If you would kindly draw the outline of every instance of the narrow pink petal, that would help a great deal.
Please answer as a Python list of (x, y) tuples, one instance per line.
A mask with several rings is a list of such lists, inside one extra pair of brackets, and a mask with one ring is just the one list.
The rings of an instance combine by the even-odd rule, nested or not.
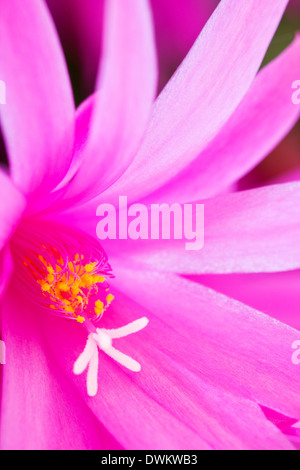
[[(75, 116), (75, 128), (74, 149), (74, 153), (71, 164), (67, 173), (64, 179), (60, 183), (56, 190), (60, 189), (66, 186), (73, 178), (77, 172), (84, 161), (85, 155), (85, 150), (90, 132), (92, 116), (96, 101), (97, 93), (94, 93), (88, 98), (76, 109)], [(69, 188), (66, 188), (60, 193), (64, 193)], [(65, 201), (60, 201), (60, 204), (64, 204)], [(68, 200), (66, 203), (68, 204)]]
[[(300, 214), (299, 210), (300, 198), (300, 182), (294, 182), (277, 185), (215, 197), (204, 202), (205, 219), (204, 224), (204, 246), (201, 250), (189, 251), (185, 249), (186, 240), (130, 240), (109, 240), (105, 245), (106, 252), (111, 256), (127, 257), (129, 263), (134, 260), (160, 271), (167, 271), (185, 274), (216, 273), (234, 273), (278, 272), (300, 268)], [(91, 231), (97, 223), (96, 218), (91, 212), (89, 220), (80, 218), (78, 213), (78, 224), (86, 225)], [(193, 205), (193, 219), (195, 222), (195, 205)]]
[(269, 420), (284, 432), (285, 428), (295, 425), (297, 422), (297, 420), (288, 417), (263, 406), (261, 407), (264, 413), (268, 420)]
[(287, 4), (287, 0), (267, 0), (263, 3), (259, 0), (250, 0), (246, 2), (234, 2), (230, 0), (223, 0), (209, 20), (186, 59), (161, 94), (154, 107), (150, 124), (141, 147), (132, 165), (111, 191), (107, 191), (106, 199), (112, 194), (128, 194), (132, 200), (150, 193), (169, 180), (198, 156), (201, 152), (216, 135), (232, 114), (248, 90), (257, 72)]
[(296, 329), (300, 330), (300, 292), (299, 288), (300, 282), (300, 270), (291, 271), (276, 273), (244, 274), (208, 275), (192, 276), (191, 279), (248, 305), (275, 318), (280, 321), (291, 326)]
[(43, 1), (31, 0), (25, 8), (22, 0), (1, 1), (0, 32), (1, 49), (0, 54), (0, 77), (6, 82), (7, 92), (7, 104), (1, 108), (1, 120), (8, 151), (13, 182), (25, 193), (32, 196), (38, 189), (44, 192), (55, 187), (65, 175), (72, 157), (74, 107), (71, 87), (66, 66), (54, 27)]
[(193, 44), (218, 3), (218, 0), (151, 0), (155, 22), (155, 26), (157, 41), (160, 66), (160, 85), (162, 86), (169, 80), (171, 72), (177, 68), (186, 55)]
[[(58, 358), (58, 363), (47, 349), (40, 326), (41, 321), (45, 312), (36, 309), (30, 310), (30, 306), (23, 302), (16, 299), (17, 293), (12, 289), (4, 299), (2, 309), (2, 329), (3, 339), (6, 344), (6, 365), (1, 367), (2, 378), (1, 401), (1, 420), (0, 449), (31, 450), (82, 450), (108, 448), (112, 450), (121, 447), (94, 416), (64, 374), (61, 367), (64, 357)], [(50, 340), (55, 349), (55, 335)]]
[[(68, 408), (61, 417), (63, 426), (68, 417), (68, 411), (77, 413), (77, 404), (74, 400), (79, 394), (98, 419), (125, 449), (209, 449), (213, 448), (230, 449), (290, 449), (291, 445), (272, 423), (268, 422), (258, 406), (238, 393), (234, 395), (211, 383), (201, 369), (194, 370), (186, 364), (191, 360), (191, 365), (201, 352), (201, 343), (197, 346), (183, 335), (177, 332), (146, 309), (118, 293), (113, 306), (101, 326), (114, 329), (146, 314), (151, 318), (149, 324), (144, 331), (115, 341), (116, 347), (126, 354), (137, 359), (142, 365), (141, 373), (133, 373), (123, 368), (103, 353), (99, 355), (98, 394), (93, 398), (87, 397), (85, 376), (74, 376), (72, 372), (74, 360), (83, 349), (87, 335), (81, 326), (44, 313), (32, 305), (21, 311), (20, 307), (25, 301), (20, 298), (10, 303), (10, 311), (14, 318), (15, 329), (10, 332), (21, 336), (23, 329), (30, 341), (18, 341), (20, 353), (24, 350), (26, 359), (29, 348), (36, 359), (20, 376), (35, 379), (35, 386), (39, 389), (39, 382), (35, 377), (35, 370), (32, 366), (41, 356), (40, 348), (45, 351), (49, 369), (65, 388), (65, 381), (72, 381), (74, 385)], [(51, 399), (50, 389), (44, 387), (42, 394), (43, 402)], [(4, 390), (5, 404), (8, 399), (7, 392), (15, 396), (13, 383), (9, 391), (6, 385)], [(45, 342), (40, 346), (38, 335), (33, 335), (34, 324)], [(43, 367), (44, 374), (40, 380), (42, 386), (47, 377), (47, 370)], [(44, 432), (53, 433), (53, 427), (41, 431), (41, 440)], [(29, 399), (24, 389), (18, 385), (25, 394), (26, 406)], [(18, 400), (14, 405), (17, 411), (21, 405)], [(76, 431), (71, 420), (70, 430)], [(21, 414), (23, 418), (28, 415), (24, 410)], [(25, 390), (30, 392), (30, 381)], [(29, 406), (29, 417), (34, 411)], [(24, 427), (20, 427), (19, 435), (24, 431)], [(59, 376), (62, 369), (66, 376)], [(42, 425), (36, 417), (38, 425)], [(52, 377), (51, 390), (54, 381)], [(59, 392), (57, 398), (62, 398)]]
[(263, 158), (269, 154), (291, 129), (300, 117), (300, 107), (293, 104), (291, 98), (291, 85), (295, 76), (295, 71), (299, 70), (300, 44), (300, 35), (291, 46), (260, 72), (243, 100), (227, 123), (217, 136), (200, 155), (197, 159), (181, 172), (167, 185), (153, 196), (154, 200), (186, 202), (214, 196), (243, 176), (258, 164)]
[(68, 172), (53, 192), (47, 195), (47, 204), (52, 215), (55, 219), (58, 217), (57, 210), (67, 209), (71, 209), (70, 201), (66, 196), (70, 183), (80, 167), (83, 163), (85, 155), (85, 149), (87, 144), (90, 131), (92, 115), (97, 93), (94, 93), (77, 108), (75, 114), (75, 129), (74, 146), (73, 157)]
[[(300, 380), (299, 369), (292, 362), (292, 343), (299, 338), (300, 332), (289, 327), (247, 306), (200, 285), (171, 274), (162, 274), (132, 269), (128, 269), (124, 263), (115, 269), (117, 287), (145, 307), (150, 306), (152, 313), (189, 340), (189, 350), (184, 349), (184, 344), (177, 344), (179, 361), (184, 364), (192, 371), (199, 371), (202, 377), (214, 384), (253, 400), (260, 404), (292, 418), (299, 419), (300, 413), (300, 398), (299, 394)], [(163, 344), (165, 354), (171, 354), (167, 337)], [(157, 339), (158, 343), (162, 341), (161, 337)]]
[(201, 30), (217, 5), (218, 0), (185, 0), (183, 3), (182, 0), (151, 0), (152, 7), (155, 19), (157, 38), (161, 55), (161, 59), (167, 62), (171, 59), (176, 61), (178, 58), (183, 57), (189, 51)]
[(119, 177), (129, 165), (145, 130), (150, 114), (156, 91), (157, 76), (155, 43), (149, 6), (147, 0), (108, 0), (106, 4), (106, 8), (103, 53), (97, 87), (100, 91), (95, 103), (88, 145), (85, 151), (85, 160), (72, 183), (70, 194), (84, 193), (81, 198), (91, 198), (97, 195)]
[(11, 255), (9, 246), (7, 246), (1, 251), (0, 252), (0, 300), (3, 297), (9, 284), (10, 279), (13, 272), (13, 261)]
[(20, 221), (22, 216), (25, 209), (26, 203), (25, 199), (21, 193), (17, 190), (11, 181), (8, 177), (4, 172), (0, 170), (0, 196), (1, 200), (0, 209), (0, 251), (4, 246), (9, 239), (15, 229), (17, 225)]

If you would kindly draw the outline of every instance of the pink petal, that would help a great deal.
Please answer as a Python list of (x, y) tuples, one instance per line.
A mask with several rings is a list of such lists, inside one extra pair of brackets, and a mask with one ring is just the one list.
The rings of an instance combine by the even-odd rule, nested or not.
[(0, 209), (0, 218), (1, 222), (0, 229), (0, 252), (4, 246), (11, 236), (17, 225), (20, 221), (22, 216), (25, 209), (26, 203), (25, 199), (19, 191), (15, 187), (11, 181), (8, 177), (4, 172), (0, 170), (0, 196), (1, 200)]
[(7, 246), (1, 251), (0, 252), (0, 300), (3, 297), (9, 284), (10, 279), (13, 272), (13, 262), (10, 251), (9, 246)]
[(272, 151), (291, 129), (300, 117), (300, 107), (293, 104), (291, 100), (291, 85), (298, 67), (300, 52), (300, 35), (291, 46), (283, 53), (260, 72), (246, 95), (232, 116), (221, 131), (196, 160), (180, 173), (162, 189), (153, 196), (154, 200), (187, 202), (216, 195), (243, 176), (253, 168), (267, 155)]
[[(84, 377), (75, 377), (72, 373), (74, 358), (78, 357), (86, 340), (84, 329), (78, 324), (62, 320), (48, 314), (29, 304), (21, 310), (25, 300), (15, 296), (7, 301), (5, 308), (5, 336), (10, 354), (11, 367), (5, 369), (3, 396), (5, 414), (2, 418), (2, 439), (12, 447), (38, 445), (55, 447), (61, 442), (60, 448), (79, 445), (92, 447), (97, 437), (97, 429), (86, 420), (90, 418), (85, 402), (99, 420), (98, 427), (102, 430), (100, 423), (127, 449), (187, 449), (230, 448), (287, 449), (292, 448), (287, 440), (264, 416), (258, 406), (238, 394), (234, 396), (207, 381), (205, 374), (185, 365), (194, 355), (194, 350), (190, 348), (190, 341), (151, 314), (149, 326), (143, 332), (115, 341), (119, 349), (142, 362), (142, 372), (138, 374), (128, 372), (102, 353), (100, 357), (98, 397), (92, 398), (87, 397)], [(126, 324), (131, 320), (139, 317), (147, 311), (120, 294), (102, 326), (110, 328)], [(86, 414), (80, 433), (73, 419), (81, 421), (84, 409)], [(70, 443), (67, 438), (72, 434), (75, 439)], [(62, 399), (66, 399), (65, 408), (61, 407)], [(196, 355), (202, 352), (198, 344)], [(82, 397), (82, 403), (78, 397), (78, 392)], [(82, 442), (85, 432), (87, 440)], [(53, 412), (49, 416), (50, 405)], [(85, 425), (90, 427), (87, 433)], [(64, 440), (58, 441), (58, 435)], [(104, 440), (105, 445), (111, 444)]]
[(262, 409), (264, 413), (268, 420), (269, 420), (276, 425), (279, 429), (284, 430), (284, 428), (289, 427), (297, 423), (297, 420), (287, 417), (268, 408), (264, 407), (262, 407)]
[(151, 2), (154, 16), (160, 66), (160, 82), (161, 86), (165, 85), (170, 76), (170, 72), (176, 69), (190, 49), (198, 36), (203, 27), (217, 5), (218, 0), (152, 0)]
[(39, 190), (45, 193), (56, 186), (66, 173), (72, 157), (74, 104), (67, 70), (57, 36), (47, 10), (42, 1), (34, 0), (24, 7), (22, 0), (13, 0), (9, 2), (1, 0), (0, 35), (1, 48), (0, 53), (0, 74), (7, 86), (7, 104), (2, 107), (1, 120), (8, 151), (13, 182), (25, 193), (31, 196)]
[[(184, 344), (177, 344), (178, 360), (193, 372), (200, 372), (202, 378), (213, 384), (245, 397), (287, 416), (298, 419), (300, 415), (300, 398), (299, 394), (300, 380), (299, 369), (292, 362), (292, 343), (299, 338), (300, 332), (289, 327), (247, 306), (200, 285), (171, 274), (162, 274), (131, 269), (119, 265), (115, 267), (116, 285), (143, 306), (151, 306), (151, 312), (172, 328), (187, 338), (189, 342), (189, 350), (184, 349)], [(171, 354), (167, 337), (163, 346), (166, 354)], [(157, 337), (158, 342), (163, 340)]]
[(215, 275), (210, 275), (194, 276), (190, 278), (230, 297), (240, 301), (260, 311), (265, 313), (294, 328), (300, 330), (300, 292), (299, 288), (300, 282), (300, 270), (277, 273), (243, 274)]
[(150, 111), (155, 97), (157, 78), (155, 47), (150, 11), (147, 0), (126, 0), (122, 2), (112, 0), (107, 3), (106, 19), (104, 35), (103, 57), (97, 87), (100, 91), (95, 103), (88, 145), (85, 151), (85, 159), (71, 186), (70, 195), (81, 193), (80, 201), (91, 198), (97, 195), (119, 177), (132, 161), (135, 152), (143, 134), (150, 115)]
[[(62, 371), (61, 366), (62, 357), (57, 363), (47, 349), (40, 326), (40, 322), (45, 312), (33, 309), (36, 319), (30, 310), (30, 306), (17, 300), (15, 291), (11, 290), (4, 299), (2, 311), (3, 339), (6, 344), (6, 365), (1, 367), (3, 375), (1, 397), (1, 422), (0, 449), (33, 450), (78, 450), (110, 448), (111, 450), (121, 448), (115, 440), (106, 430), (91, 412)], [(55, 336), (51, 339), (55, 348)]]
[[(74, 153), (72, 161), (68, 172), (64, 178), (56, 189), (57, 190), (64, 188), (64, 191), (59, 192), (61, 197), (69, 187), (63, 188), (68, 185), (75, 175), (84, 161), (85, 155), (85, 150), (90, 132), (92, 116), (98, 93), (94, 93), (87, 99), (76, 109), (75, 116), (75, 132)], [(59, 203), (64, 205), (65, 204), (69, 205), (69, 201), (65, 201), (63, 197)]]
[(141, 147), (132, 165), (113, 188), (105, 194), (106, 201), (112, 195), (127, 194), (131, 200), (136, 200), (142, 196), (150, 193), (169, 180), (199, 155), (199, 154), (217, 134), (232, 114), (248, 90), (256, 74), (286, 6), (288, 0), (267, 0), (263, 3), (259, 0), (250, 0), (246, 2), (232, 2), (232, 0), (223, 0), (209, 20), (189, 54), (155, 103), (150, 124)]
[(72, 208), (70, 204), (70, 200), (66, 197), (66, 193), (69, 189), (69, 185), (80, 167), (83, 163), (85, 155), (85, 149), (87, 144), (90, 131), (93, 108), (95, 103), (96, 93), (93, 94), (87, 99), (76, 109), (75, 116), (75, 136), (73, 157), (68, 171), (63, 179), (51, 194), (47, 195), (48, 210), (54, 217), (55, 221), (57, 218), (57, 210), (61, 210), (64, 208), (70, 209), (71, 208), (77, 210), (76, 206)]
[[(299, 210), (300, 198), (300, 182), (272, 186), (220, 196), (204, 201), (205, 220), (204, 225), (204, 247), (197, 251), (185, 251), (185, 240), (109, 240), (104, 244), (107, 254), (115, 257), (120, 256), (128, 259), (128, 263), (135, 261), (160, 271), (167, 271), (188, 274), (213, 273), (223, 273), (278, 272), (300, 268), (300, 214)], [(77, 223), (94, 231), (97, 223), (95, 216), (91, 212), (89, 221), (87, 211), (80, 216), (79, 211)], [(193, 210), (195, 214), (195, 204)]]

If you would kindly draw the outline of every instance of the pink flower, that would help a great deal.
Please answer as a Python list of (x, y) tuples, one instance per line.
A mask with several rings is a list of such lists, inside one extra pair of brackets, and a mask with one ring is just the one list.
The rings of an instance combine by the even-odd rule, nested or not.
[[(30, 2), (24, 10), (20, 0), (0, 1), (0, 76), (7, 84), (7, 104), (1, 108), (1, 121), (10, 161), (10, 175), (0, 172), (2, 202), (0, 209), (2, 339), (6, 342), (7, 365), (2, 368), (1, 448), (28, 449), (116, 449), (120, 448), (289, 449), (293, 447), (283, 430), (300, 419), (299, 372), (291, 360), (291, 344), (300, 337), (298, 331), (242, 303), (189, 280), (181, 275), (276, 272), (299, 268), (299, 216), (300, 184), (295, 182), (232, 194), (221, 193), (259, 162), (293, 126), (299, 116), (299, 108), (291, 104), (290, 86), (298, 66), (300, 41), (298, 37), (284, 53), (257, 75), (260, 64), (288, 1), (282, 0), (250, 0), (246, 3), (223, 0), (181, 66), (154, 104), (157, 74), (152, 25), (146, 0), (107, 1), (102, 67), (97, 92), (75, 112), (67, 72), (53, 26), (41, 0)], [(107, 241), (102, 247), (94, 238), (96, 223), (95, 209), (100, 202), (115, 202), (120, 194), (127, 194), (129, 201), (168, 202), (205, 201), (205, 248), (198, 252), (185, 252), (181, 241)], [(88, 378), (73, 376), (89, 365)]]

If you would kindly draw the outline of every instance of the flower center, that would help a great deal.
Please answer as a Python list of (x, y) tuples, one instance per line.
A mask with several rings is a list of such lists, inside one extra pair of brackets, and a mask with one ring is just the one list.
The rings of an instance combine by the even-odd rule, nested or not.
[(79, 231), (49, 223), (45, 226), (42, 222), (36, 223), (26, 221), (16, 232), (11, 249), (16, 266), (16, 281), (19, 287), (33, 302), (55, 314), (84, 324), (88, 332), (87, 342), (84, 350), (75, 363), (73, 373), (79, 375), (87, 369), (87, 394), (94, 397), (98, 389), (98, 374), (99, 352), (102, 352), (132, 372), (139, 372), (141, 368), (140, 364), (114, 347), (113, 340), (139, 332), (147, 326), (149, 320), (144, 317), (134, 321), (120, 328), (108, 330), (103, 328), (97, 328), (95, 325), (112, 302), (114, 297), (109, 291), (108, 280), (113, 277), (106, 255), (99, 243), (83, 233)]
[(17, 243), (13, 248), (13, 255), (18, 265), (17, 273), (19, 282), (27, 294), (36, 302), (53, 313), (83, 323), (87, 321), (94, 323), (98, 321), (115, 297), (109, 292), (108, 280), (113, 277), (106, 255), (98, 243), (83, 233), (76, 231), (69, 235), (58, 227), (53, 232), (49, 227), (42, 234), (36, 230), (28, 234), (28, 227), (23, 228), (17, 235)]
[(41, 255), (38, 256), (39, 263), (35, 262), (28, 258), (24, 260), (24, 264), (28, 271), (40, 286), (46, 304), (50, 309), (58, 311), (71, 318), (76, 318), (78, 322), (82, 323), (87, 319), (94, 321), (100, 319), (114, 297), (109, 291), (107, 279), (109, 274), (105, 272), (98, 261), (85, 260), (85, 255), (76, 253), (74, 257), (69, 257), (64, 261), (60, 255), (52, 247), (53, 259), (47, 260)]

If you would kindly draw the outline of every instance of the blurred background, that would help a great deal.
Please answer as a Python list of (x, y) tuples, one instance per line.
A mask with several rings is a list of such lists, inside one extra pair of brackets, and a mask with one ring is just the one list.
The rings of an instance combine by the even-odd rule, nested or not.
[[(72, 82), (76, 104), (78, 105), (93, 92), (101, 53), (101, 42), (103, 23), (103, 10), (104, 0), (46, 0), (56, 25), (66, 58)], [(159, 90), (161, 90), (184, 58), (211, 14), (220, 0), (150, 0), (152, 5), (160, 70)], [(280, 182), (300, 179), (300, 127), (299, 123), (272, 153), (266, 157), (264, 161), (239, 182), (238, 189), (242, 189)], [(273, 40), (264, 61), (263, 66), (275, 57), (292, 41), (296, 31), (300, 29), (300, 0), (291, 0), (283, 19)], [(0, 156), (2, 165), (8, 166), (4, 144), (0, 134)], [(300, 78), (295, 70), (295, 80)]]

